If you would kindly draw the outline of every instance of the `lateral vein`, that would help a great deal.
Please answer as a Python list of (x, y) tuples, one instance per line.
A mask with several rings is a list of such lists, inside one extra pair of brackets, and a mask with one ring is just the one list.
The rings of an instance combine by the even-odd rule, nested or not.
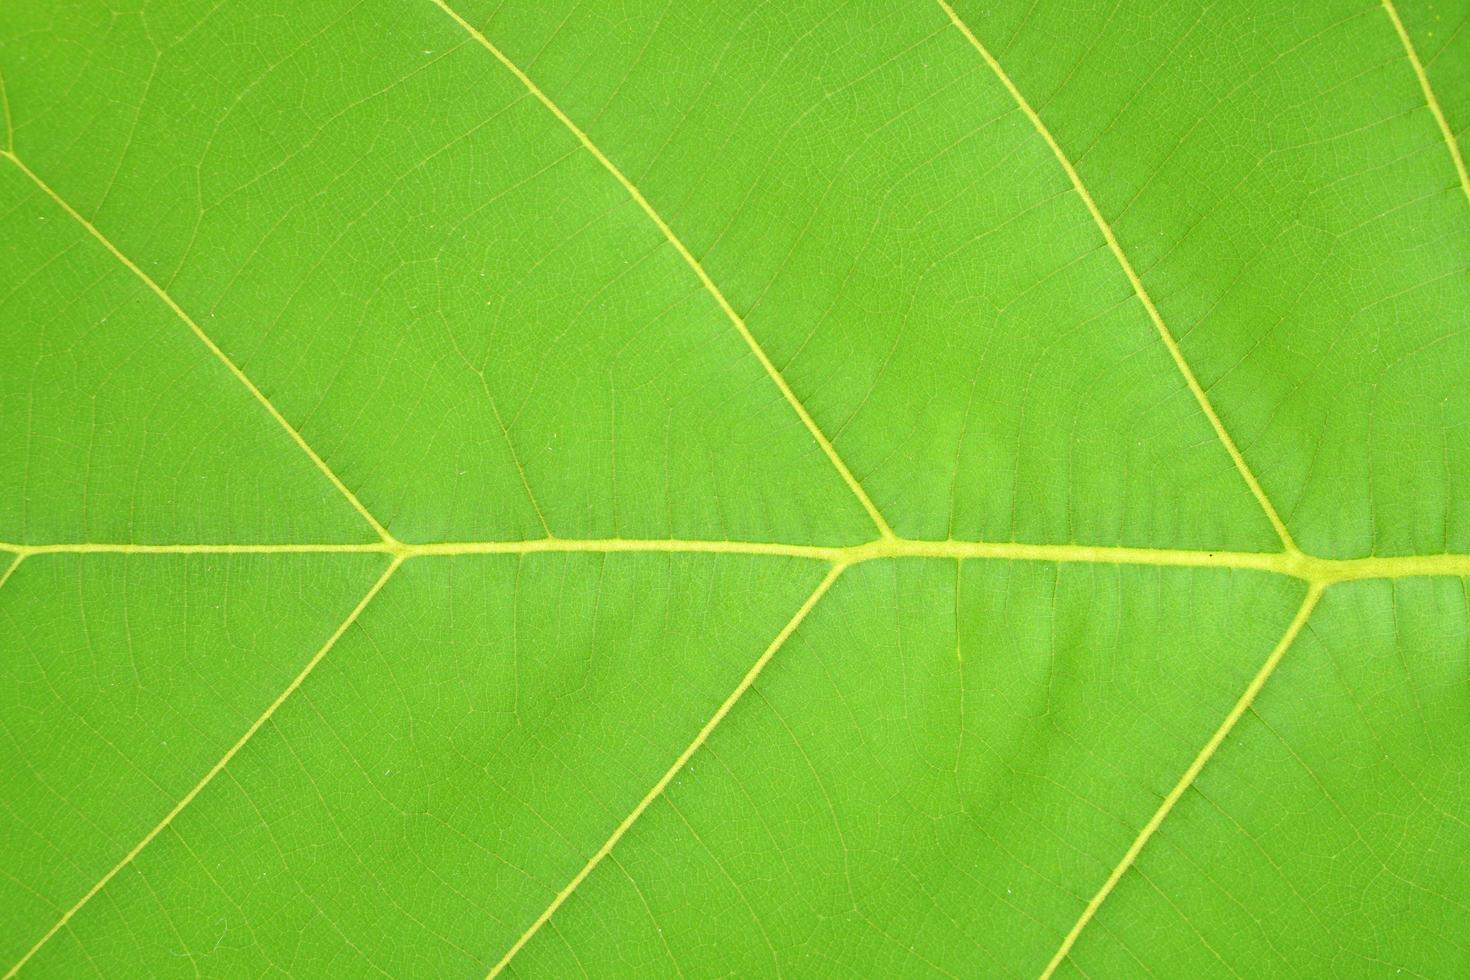
[(1440, 103), (1432, 87), (1426, 70), (1392, 0), (1382, 0), (1382, 6), (1391, 21), (1419, 83), (1429, 109), (1440, 130), (1455, 168), (1462, 190), (1470, 201), (1470, 176), (1456, 137), (1444, 114)]
[(48, 197), (74, 220), (162, 301), (251, 394), (383, 541), (392, 542), (394, 538), (273, 404), (264, 393), (173, 298), (170, 294), (123, 252), (92, 223), (74, 208), (10, 149), (0, 150), (0, 156), (8, 159)]
[(19, 566), (26, 556), (25, 553), (16, 551), (13, 555), (12, 559), (6, 564), (3, 573), (0, 573), (0, 587), (3, 587), (11, 576)]
[(612, 834), (491, 969), (487, 975), (488, 980), (500, 974), (511, 960), (552, 916), (609, 853), (654, 800), (658, 798), (744, 694), (754, 683), (768, 663), (840, 576), (847, 566), (839, 563), (831, 569), (771, 642), (733, 690), (668, 769), (615, 829)]
[(980, 41), (947, 0), (935, 0), (951, 21), (994, 73), (1056, 158), (1102, 235), (1109, 249), (1117, 260), (1186, 384), (1235, 466), (1288, 552), (1299, 551), (1283, 521), (1220, 418), (1150, 296), (1143, 283), (1079, 174), (1047, 126), (998, 61)]
[(1310, 586), (1301, 605), (1278, 642), (1224, 719), (1138, 834), (1106, 880), (1084, 909), (1041, 974), (1041, 980), (1048, 980), (1067, 957), (1081, 934), (1113, 889), (1136, 860), (1141, 851), (1250, 706), (1308, 620), (1324, 589), (1319, 582)]
[(617, 181), (673, 247), (732, 324), (752, 353), (857, 499), (884, 538), (894, 538), (894, 532), (875, 504), (750, 330), (748, 326), (698, 260), (638, 188), (592, 140), (530, 77), (483, 34), (443, 0), (431, 0), (519, 81), (580, 143)]
[(130, 864), (205, 788), (300, 686), (336, 644), (393, 575), (404, 559), (398, 557), (393, 560), (324, 643), (286, 687), (211, 768), (139, 842), (50, 927), (47, 931), (4, 975), (0, 980), (10, 980), (98, 893), (124, 868)]

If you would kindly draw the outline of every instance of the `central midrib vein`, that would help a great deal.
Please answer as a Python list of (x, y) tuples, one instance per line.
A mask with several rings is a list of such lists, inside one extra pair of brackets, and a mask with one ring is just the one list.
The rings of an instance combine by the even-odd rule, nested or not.
[(1313, 556), (1296, 551), (1262, 552), (1069, 544), (880, 538), (858, 545), (833, 546), (726, 540), (607, 538), (574, 539), (551, 537), (525, 540), (450, 541), (411, 544), (394, 540), (355, 544), (327, 543), (277, 544), (183, 544), (77, 543), (22, 544), (0, 543), (0, 551), (15, 554), (16, 564), (28, 557), (52, 554), (297, 554), (380, 553), (402, 560), (430, 557), (583, 553), (719, 554), (800, 558), (847, 566), (875, 560), (915, 558), (967, 560), (1004, 560), (1067, 563), (1251, 570), (1288, 576), (1324, 586), (1343, 581), (1431, 576), (1470, 577), (1470, 554), (1430, 554), (1336, 559)]

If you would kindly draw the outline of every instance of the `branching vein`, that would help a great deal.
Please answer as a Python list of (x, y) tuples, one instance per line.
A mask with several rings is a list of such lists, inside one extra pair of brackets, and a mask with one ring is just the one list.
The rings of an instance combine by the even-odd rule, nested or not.
[(1044, 122), (999, 63), (946, 0), (936, 0), (955, 26), (986, 63), (1048, 146), (1066, 174), (1122, 269), (1188, 387), (1238, 471), (1289, 553), (1298, 550), (1286, 526), (1224, 425), (1150, 296), (1142, 281), (1076, 169)]
[(612, 850), (642, 814), (662, 793), (756, 680), (765, 667), (840, 576), (847, 566), (839, 564), (833, 567), (766, 648), (734, 689), (669, 768), (617, 827), (603, 844), (490, 970), (487, 979), (496, 977)]
[(347, 616), (285, 688), (266, 708), (227, 751), (154, 827), (53, 924), (49, 930), (10, 968), (0, 980), (10, 980), (99, 892), (121, 871), (126, 867), (203, 791), (281, 706), (301, 685), (357, 619), (401, 564), (402, 558), (394, 558)]
[(1470, 200), (1470, 175), (1454, 133), (1431, 86), (1427, 72), (1398, 13), (1393, 0), (1382, 0), (1382, 5), (1392, 23), (1422, 90), (1428, 107), (1440, 130), (1455, 168), (1463, 192)]
[(824, 433), (791, 388), (744, 321), (698, 260), (637, 187), (590, 138), (530, 77), (483, 34), (443, 0), (431, 0), (472, 38), (506, 68), (581, 144), (618, 182), (653, 223), (692, 271), (726, 316), (872, 520), (884, 538), (894, 537), (892, 529), (875, 504)]
[(0, 588), (4, 585), (19, 566), (25, 557), (23, 553), (17, 552), (9, 559), (5, 563), (4, 571), (0, 573)]
[(1069, 954), (1078, 938), (1122, 877), (1134, 863), (1145, 845), (1215, 753), (1250, 706), (1306, 623), (1321, 596), (1324, 587), (1314, 583), (1308, 590), (1303, 602), (1278, 642), (1222, 722), (1139, 833), (1104, 883), (1089, 902), (1041, 974), (1041, 980), (1048, 980)]
[(317, 468), (363, 518), (384, 542), (393, 542), (393, 537), (345, 484), (261, 390), (176, 301), (167, 291), (124, 253), (93, 224), (74, 208), (10, 149), (0, 151), (0, 157), (7, 159), (156, 295), (194, 334), (246, 389), (309, 458)]

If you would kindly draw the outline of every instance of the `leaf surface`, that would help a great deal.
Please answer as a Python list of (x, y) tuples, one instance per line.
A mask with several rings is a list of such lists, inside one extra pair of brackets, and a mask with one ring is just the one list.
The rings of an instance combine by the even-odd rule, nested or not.
[(1470, 187), (1460, 138), (1470, 124), (1470, 9), (1460, 0), (1297, 4), (825, 4), (149, 3), (137, 9), (16, 3), (0, 9), (5, 142), (0, 154), (0, 759), (5, 779), (0, 961), (12, 976), (1464, 975), (1470, 960)]

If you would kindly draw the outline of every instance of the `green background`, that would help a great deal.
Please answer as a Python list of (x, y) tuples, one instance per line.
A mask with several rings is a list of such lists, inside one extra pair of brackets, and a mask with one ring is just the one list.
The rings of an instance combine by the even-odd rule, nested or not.
[(831, 976), (1464, 976), (1470, 969), (1470, 192), (1459, 140), (1470, 123), (1470, 6), (1462, 0), (1303, 3), (569, 2), (17, 2), (0, 5), (0, 576), (0, 968), (30, 976)]

